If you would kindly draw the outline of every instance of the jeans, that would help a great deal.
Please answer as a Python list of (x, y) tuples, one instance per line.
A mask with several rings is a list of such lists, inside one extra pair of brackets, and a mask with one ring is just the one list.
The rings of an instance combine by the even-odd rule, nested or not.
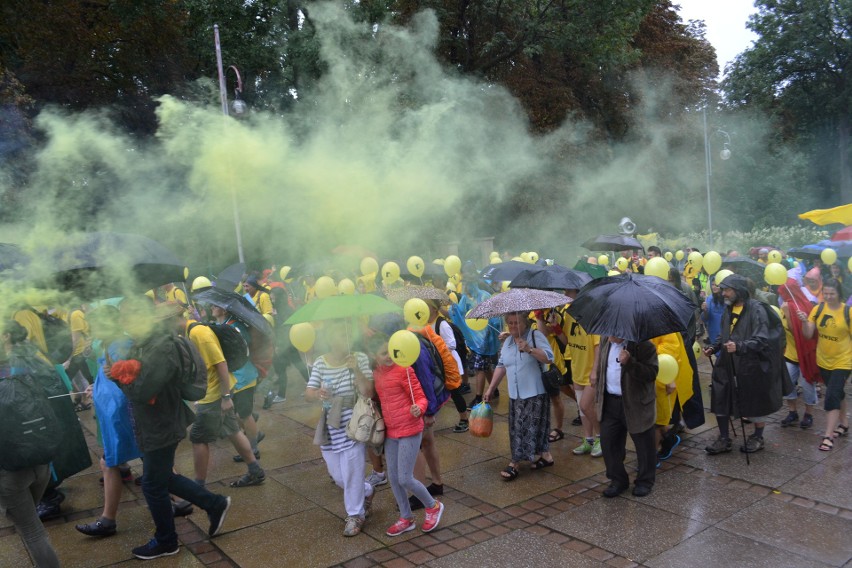
[(155, 537), (157, 542), (165, 546), (176, 545), (178, 540), (175, 525), (170, 493), (193, 504), (209, 512), (225, 505), (225, 497), (212, 493), (186, 477), (173, 473), (175, 452), (178, 442), (155, 450), (143, 451), (143, 472), (142, 491), (152, 516), (155, 526)]
[(802, 393), (805, 404), (811, 406), (816, 405), (817, 401), (817, 397), (816, 388), (814, 384), (807, 381), (801, 374), (799, 365), (790, 361), (786, 361), (786, 366), (788, 370), (794, 389), (792, 393), (784, 397), (787, 400), (795, 400), (799, 397), (795, 387), (798, 385), (802, 387)]
[(12, 472), (0, 469), (0, 512), (12, 521), (18, 533), (22, 539), (35, 565), (40, 568), (58, 568), (60, 563), (52, 546), (47, 533), (37, 513), (36, 504), (41, 499), (49, 479), (49, 468), (47, 464)]
[(413, 476), (414, 466), (421, 447), (422, 433), (411, 436), (397, 439), (391, 438), (385, 438), (385, 452), (388, 476), (396, 502), (399, 507), (401, 518), (409, 519), (413, 517), (407, 493), (411, 493), (426, 506), (434, 506), (434, 499), (423, 484)]

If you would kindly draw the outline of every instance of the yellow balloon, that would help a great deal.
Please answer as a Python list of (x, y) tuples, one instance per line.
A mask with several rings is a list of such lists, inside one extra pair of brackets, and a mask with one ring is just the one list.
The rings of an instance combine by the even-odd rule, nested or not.
[(488, 324), (488, 319), (482, 319), (470, 318), (469, 315), (470, 311), (465, 317), (465, 322), (470, 329), (476, 331), (480, 331), (486, 328)]
[(418, 278), (422, 277), (425, 269), (425, 263), (421, 257), (417, 256), (411, 256), (407, 261), (406, 265), (409, 272), (413, 275)]
[(492, 257), (490, 260), (490, 264), (497, 264), (502, 263), (502, 259), (499, 257)]
[(448, 281), (446, 286), (446, 290), (449, 291), (453, 292), (457, 291), (457, 286), (452, 282)]
[(539, 259), (540, 258), (538, 253), (533, 251), (531, 251), (527, 253), (531, 263), (536, 263)]
[(184, 277), (183, 279), (184, 281), (188, 279), (189, 275), (190, 272), (188, 267), (185, 267), (184, 272)]
[(401, 330), (394, 333), (390, 338), (388, 344), (388, 351), (392, 360), (398, 365), (402, 367), (410, 367), (419, 357), (421, 348), (420, 343), (414, 332), (406, 330)]
[(722, 262), (722, 257), (718, 252), (714, 251), (709, 251), (704, 255), (703, 260), (703, 265), (705, 272), (709, 275), (716, 273), (720, 269)]
[(315, 342), (316, 336), (315, 330), (311, 324), (306, 322), (307, 323), (299, 323), (292, 326), (289, 332), (289, 337), (292, 344), (298, 351), (305, 353), (311, 350)]
[(333, 279), (327, 276), (322, 276), (316, 280), (315, 287), (316, 295), (318, 299), (322, 299), (337, 295), (338, 291)]
[(609, 264), (609, 259), (608, 255), (604, 254), (603, 254), (598, 257), (598, 264), (604, 266)]
[(444, 264), (444, 269), (447, 276), (451, 276), (460, 272), (462, 265), (461, 259), (455, 255), (451, 255), (446, 258)]
[(530, 256), (528, 252), (523, 252), (519, 255), (523, 262), (530, 263), (531, 263)]
[(374, 274), (378, 272), (378, 263), (375, 258), (370, 257), (366, 257), (361, 260), (360, 268), (362, 275), (366, 276), (370, 274)]
[(443, 259), (437, 258), (439, 259), (435, 259), (431, 262), (436, 265), (443, 266), (445, 265), (445, 260)]
[(341, 295), (354, 295), (355, 291), (355, 285), (353, 281), (347, 278), (343, 278), (338, 285), (338, 290)]
[(782, 285), (788, 280), (787, 271), (784, 266), (778, 263), (771, 263), (766, 265), (764, 272), (764, 280), (771, 285)]
[(659, 369), (657, 377), (657, 381), (663, 384), (671, 384), (676, 379), (679, 368), (677, 361), (672, 355), (666, 354), (659, 354), (658, 359)]
[(420, 328), (428, 324), (430, 313), (429, 308), (425, 301), (419, 298), (412, 298), (405, 302), (403, 312), (405, 320), (413, 326)]
[(694, 355), (699, 358), (702, 352), (702, 349), (699, 343), (697, 341), (695, 342), (694, 342), (692, 347), (693, 349)]
[(199, 276), (194, 279), (191, 287), (191, 291), (193, 292), (211, 287), (212, 285), (211, 281), (207, 277), (203, 276)]
[(781, 252), (777, 250), (772, 250), (767, 254), (767, 259), (769, 263), (781, 263), (783, 256)]
[(670, 268), (669, 263), (664, 259), (660, 257), (654, 257), (647, 262), (644, 269), (644, 275), (655, 276), (667, 281)]
[(456, 273), (455, 274), (448, 276), (448, 282), (450, 282), (456, 285), (458, 285), (461, 280), (460, 274)]
[(666, 251), (663, 256), (664, 257), (666, 261), (671, 262), (671, 261), (674, 257), (671, 251)]
[(493, 258), (497, 257), (498, 258), (500, 257), (500, 253), (497, 251), (493, 251), (489, 254), (489, 258)]
[(623, 257), (618, 257), (616, 261), (615, 265), (618, 270), (623, 272), (627, 269), (628, 265), (629, 264), (627, 259)]
[(688, 258), (688, 262), (697, 270), (701, 270), (703, 263), (703, 257), (701, 253), (696, 251), (694, 251), (689, 254)]
[(830, 248), (826, 248), (821, 252), (820, 257), (823, 263), (827, 265), (833, 265), (837, 260), (837, 255), (836, 251)]
[(501, 284), (501, 291), (506, 292), (504, 291), (508, 291), (510, 288), (510, 281), (502, 281)]
[(381, 270), (382, 280), (385, 285), (392, 284), (399, 280), (400, 274), (400, 269), (397, 263), (392, 261), (388, 261), (383, 265)]
[(850, 272), (852, 272), (852, 257), (850, 257), (847, 263), (847, 266)]
[(511, 259), (511, 260), (519, 262), (526, 262), (525, 259), (520, 256), (516, 256)]
[(290, 266), (285, 265), (280, 269), (279, 274), (280, 277), (282, 281), (286, 280), (288, 275), (291, 270)]
[(714, 280), (717, 286), (721, 284), (724, 279), (733, 274), (734, 274), (732, 270), (724, 269), (717, 272), (715, 276)]
[(684, 257), (685, 256), (683, 251), (682, 250), (678, 250), (677, 252), (676, 250), (675, 256), (676, 260), (681, 261)]
[(617, 276), (622, 274), (623, 273), (616, 269), (612, 269), (606, 274), (609, 276)]
[(451, 301), (455, 304), (458, 304), (458, 297), (455, 292), (449, 292), (449, 297)]

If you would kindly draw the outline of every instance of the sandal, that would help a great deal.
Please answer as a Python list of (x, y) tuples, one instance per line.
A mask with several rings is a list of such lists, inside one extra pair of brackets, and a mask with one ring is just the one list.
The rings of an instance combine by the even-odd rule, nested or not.
[(543, 469), (543, 468), (552, 466), (555, 464), (555, 460), (548, 461), (541, 457), (531, 464), (531, 468), (535, 470)]
[(825, 437), (822, 442), (819, 446), (819, 450), (822, 451), (830, 451), (832, 450), (834, 445), (831, 437)]
[(845, 426), (841, 424), (842, 425), (838, 425), (834, 432), (834, 436), (837, 437), (841, 437), (847, 435), (849, 431), (849, 426)]
[(553, 429), (548, 437), (550, 443), (556, 442), (560, 440), (564, 439), (564, 434), (562, 430), (558, 429)]
[(505, 469), (501, 471), (501, 477), (506, 481), (512, 481), (518, 477), (518, 471), (516, 467), (509, 465)]

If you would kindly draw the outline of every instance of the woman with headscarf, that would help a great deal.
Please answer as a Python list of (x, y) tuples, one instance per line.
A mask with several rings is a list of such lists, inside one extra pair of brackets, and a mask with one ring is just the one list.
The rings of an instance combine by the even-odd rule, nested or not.
[(810, 302), (817, 304), (823, 301), (823, 281), (821, 272), (819, 267), (815, 265), (815, 267), (806, 272), (803, 278), (804, 287), (801, 290)]
[(505, 318), (509, 333), (502, 346), (491, 383), (483, 395), (483, 401), (488, 402), (504, 377), (508, 377), (509, 413), (508, 417), (511, 454), (510, 464), (500, 473), (505, 481), (517, 479), (519, 462), (530, 461), (534, 470), (554, 465), (554, 460), (549, 450), (550, 414), (550, 397), (545, 391), (541, 375), (543, 365), (552, 364), (554, 357), (550, 344), (540, 331), (530, 329), (524, 313), (509, 313)]

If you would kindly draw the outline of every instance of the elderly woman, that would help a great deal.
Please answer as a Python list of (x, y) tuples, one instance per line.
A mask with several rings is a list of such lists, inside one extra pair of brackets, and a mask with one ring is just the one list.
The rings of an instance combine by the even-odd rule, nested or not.
[(519, 462), (530, 461), (534, 470), (553, 465), (554, 461), (549, 451), (548, 434), (550, 430), (550, 398), (545, 391), (541, 376), (542, 367), (553, 362), (554, 355), (546, 337), (538, 330), (530, 330), (525, 315), (520, 313), (511, 313), (506, 316), (506, 322), (509, 332), (502, 345), (497, 366), (489, 387), (482, 397), (487, 403), (504, 377), (508, 377), (509, 409), (509, 432), (511, 452), (511, 461), (501, 474), (504, 480), (511, 481), (517, 478)]

